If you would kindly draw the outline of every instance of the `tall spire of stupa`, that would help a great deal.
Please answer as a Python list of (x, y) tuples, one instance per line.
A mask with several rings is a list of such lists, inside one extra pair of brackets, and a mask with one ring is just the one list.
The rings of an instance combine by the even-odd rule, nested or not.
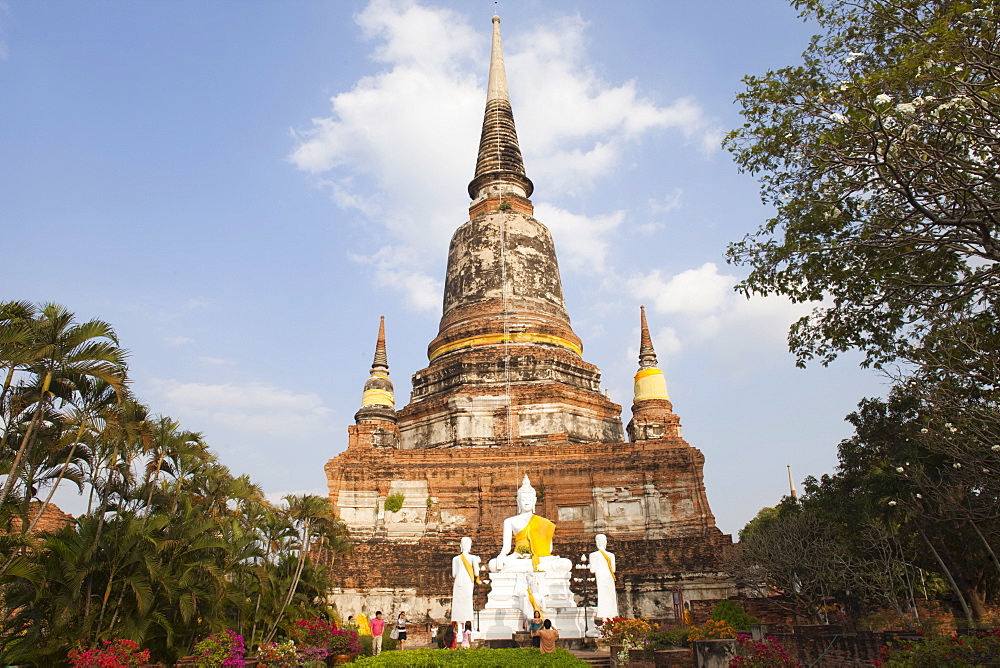
[[(679, 435), (679, 421), (672, 411), (672, 405), (669, 399), (665, 377), (659, 368), (648, 326), (644, 306), (640, 306), (640, 318), (641, 324), (639, 362), (639, 368), (634, 378), (634, 396), (632, 409), (633, 417), (626, 428), (631, 441), (647, 440)], [(675, 433), (671, 433), (671, 427), (676, 427)]]
[(517, 138), (504, 67), (498, 16), (492, 18), (492, 49), (486, 105), (475, 173), (467, 191), (472, 199), (468, 220), (454, 232), (449, 249), (442, 313), (438, 333), (428, 347), (429, 366), (413, 375), (412, 401), (398, 412), (401, 448), (419, 448), (597, 442), (620, 442), (622, 435), (620, 408), (600, 391), (600, 370), (582, 359), (582, 342), (572, 329), (565, 305), (554, 243), (547, 227), (535, 218), (529, 198), (534, 187), (526, 175)]
[(362, 398), (361, 407), (355, 416), (356, 423), (375, 420), (382, 421), (397, 422), (394, 407), (394, 388), (389, 376), (389, 369), (387, 360), (385, 339), (384, 316), (380, 316), (380, 321), (375, 352), (369, 378), (365, 384)]
[(471, 199), (476, 203), (484, 199), (497, 198), (509, 195), (526, 199), (532, 195), (533, 183), (527, 178), (517, 137), (509, 95), (503, 57), (500, 30), (500, 17), (495, 14), (492, 18), (493, 26), (492, 46), (486, 110), (482, 130), (475, 176), (467, 188)]

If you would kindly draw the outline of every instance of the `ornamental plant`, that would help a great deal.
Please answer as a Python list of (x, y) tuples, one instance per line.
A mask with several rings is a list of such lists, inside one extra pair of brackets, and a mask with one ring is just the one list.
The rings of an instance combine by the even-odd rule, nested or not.
[(199, 668), (219, 666), (234, 667), (242, 667), (247, 664), (244, 660), (245, 652), (245, 645), (243, 637), (231, 630), (227, 630), (209, 636), (195, 645), (195, 654), (196, 664)]
[(607, 618), (601, 627), (602, 638), (612, 645), (629, 645), (633, 648), (644, 647), (646, 635), (651, 632), (652, 628), (648, 621), (642, 618), (631, 619), (622, 617)]
[(76, 648), (68, 652), (69, 664), (75, 668), (91, 667), (108, 668), (133, 668), (149, 663), (151, 652), (147, 649), (141, 649), (136, 642), (127, 639), (105, 640), (98, 647), (86, 648), (81, 641)]
[(1000, 656), (1000, 631), (995, 630), (978, 635), (969, 636), (957, 635), (928, 638), (915, 642), (900, 642), (883, 648), (883, 657), (874, 665), (886, 668), (936, 668), (941, 665), (951, 668), (973, 668), (996, 665), (996, 657)]
[(758, 623), (759, 619), (747, 613), (741, 605), (734, 601), (728, 599), (719, 602), (714, 608), (710, 618), (713, 620), (726, 622), (735, 629), (745, 630), (749, 630), (754, 623)]
[(360, 655), (361, 649), (357, 631), (347, 629), (341, 630), (334, 629), (331, 633), (331, 635), (327, 648), (330, 654), (337, 655)]
[(700, 626), (692, 626), (689, 630), (687, 640), (690, 642), (701, 640), (722, 639), (735, 639), (737, 636), (736, 632), (726, 621), (718, 621), (710, 619)]
[(769, 636), (760, 641), (753, 640), (750, 636), (741, 633), (738, 637), (738, 656), (731, 659), (728, 665), (732, 668), (799, 668), (801, 664), (796, 662), (788, 656), (784, 648)]
[(290, 668), (299, 664), (299, 659), (295, 641), (288, 639), (282, 642), (273, 642), (263, 645), (258, 648), (257, 656), (258, 666), (269, 668)]
[(338, 626), (336, 622), (319, 619), (302, 619), (295, 622), (289, 630), (289, 635), (299, 647), (306, 647), (331, 649), (331, 644), (337, 636)]

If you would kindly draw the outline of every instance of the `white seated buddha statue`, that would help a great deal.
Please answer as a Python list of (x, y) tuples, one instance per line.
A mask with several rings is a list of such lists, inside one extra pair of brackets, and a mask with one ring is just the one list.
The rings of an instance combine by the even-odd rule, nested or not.
[(537, 498), (535, 490), (526, 474), (516, 496), (519, 514), (503, 520), (503, 541), (501, 551), (497, 557), (489, 561), (489, 569), (494, 572), (569, 572), (573, 568), (570, 560), (552, 555), (552, 540), (556, 525), (549, 520), (534, 514)]

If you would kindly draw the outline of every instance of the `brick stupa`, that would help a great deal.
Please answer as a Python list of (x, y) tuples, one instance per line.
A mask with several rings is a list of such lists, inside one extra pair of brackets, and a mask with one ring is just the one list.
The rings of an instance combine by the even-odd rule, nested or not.
[[(488, 560), (499, 552), (502, 520), (515, 513), (515, 491), (526, 473), (539, 494), (536, 512), (558, 523), (553, 552), (576, 562), (594, 549), (594, 534), (605, 533), (618, 562), (617, 588), (622, 615), (674, 618), (681, 600), (726, 597), (733, 589), (721, 566), (731, 540), (716, 527), (703, 485), (703, 454), (682, 440), (680, 422), (673, 412), (642, 310), (640, 360), (626, 443), (620, 408), (601, 392), (599, 369), (582, 358), (582, 346), (566, 312), (554, 245), (549, 230), (532, 216), (532, 183), (525, 174), (509, 99), (500, 39), (499, 17), (494, 17), (488, 95), (475, 175), (469, 186), (470, 219), (456, 231), (451, 241), (439, 333), (428, 347), (429, 365), (413, 375), (411, 402), (396, 412), (387, 358), (384, 322), (380, 322), (375, 357), (346, 450), (325, 465), (331, 502), (351, 531), (355, 552), (337, 563), (339, 586), (330, 596), (343, 615), (405, 609), (412, 620), (446, 620), (451, 592), (450, 564), (463, 535), (473, 538), (473, 552)], [(486, 586), (477, 591), (477, 602), (485, 600)]]

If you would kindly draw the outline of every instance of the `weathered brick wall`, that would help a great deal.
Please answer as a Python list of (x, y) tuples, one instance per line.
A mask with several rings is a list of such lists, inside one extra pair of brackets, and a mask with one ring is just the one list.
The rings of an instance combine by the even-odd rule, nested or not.
[[(36, 525), (33, 531), (34, 534), (47, 533), (54, 533), (66, 525), (74, 521), (73, 516), (63, 512), (54, 504), (49, 504), (45, 509), (40, 520)], [(39, 502), (32, 502), (29, 507), (29, 511), (27, 516), (29, 525), (33, 522), (42, 504)], [(11, 528), (12, 532), (16, 533), (20, 532), (22, 524), (20, 518), (14, 516), (11, 521)]]
[(859, 668), (873, 666), (881, 656), (882, 648), (892, 640), (914, 640), (920, 636), (905, 632), (845, 632), (839, 627), (831, 626), (804, 626), (796, 627), (793, 633), (775, 633), (769, 634), (786, 650), (787, 654), (802, 665), (824, 668)]

